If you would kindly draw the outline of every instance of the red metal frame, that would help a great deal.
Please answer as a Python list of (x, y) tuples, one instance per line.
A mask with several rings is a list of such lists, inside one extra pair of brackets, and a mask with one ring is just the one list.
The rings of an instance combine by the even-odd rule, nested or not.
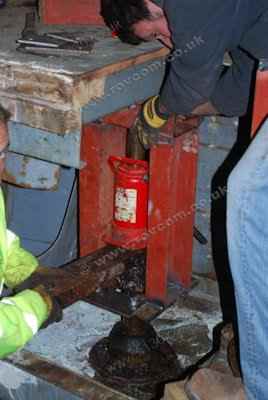
[(103, 124), (95, 124), (91, 123), (83, 126), (81, 150), (81, 158), (87, 165), (79, 171), (79, 238), (80, 256), (84, 256), (104, 246), (104, 236), (109, 233), (109, 228), (111, 223), (113, 210), (113, 174), (107, 162), (109, 155), (123, 156), (125, 153), (125, 129), (120, 127)]
[[(195, 195), (198, 149), (196, 128), (174, 139), (174, 145), (158, 145), (151, 150), (150, 159), (150, 177), (148, 225), (149, 229), (147, 253), (146, 288), (146, 297), (166, 301), (168, 281), (177, 282), (186, 287), (190, 285), (192, 273), (192, 261), (193, 231), (195, 207)], [(127, 130), (133, 123), (139, 109), (137, 106), (111, 115), (104, 118), (102, 124), (89, 124), (84, 126), (82, 138), (81, 155), (82, 160), (86, 162), (86, 166), (79, 172), (79, 226), (80, 255), (86, 255), (104, 246), (103, 237), (111, 223), (113, 202), (113, 177), (107, 162), (110, 155), (124, 156), (125, 152), (125, 141)], [(177, 125), (171, 121), (166, 130), (168, 134), (173, 133)]]
[(268, 116), (268, 69), (265, 70), (259, 69), (257, 73), (254, 102), (253, 110), (252, 125), (252, 136), (257, 132), (261, 125)]
[[(167, 287), (169, 281), (177, 282), (186, 287), (190, 285), (192, 272), (193, 231), (195, 208), (195, 196), (198, 150), (197, 127), (192, 130), (177, 137), (172, 145), (158, 145), (151, 150), (150, 159), (150, 178), (149, 201), (147, 258), (146, 283), (146, 297), (154, 299), (167, 300)], [(80, 255), (86, 255), (104, 246), (103, 237), (110, 225), (112, 217), (113, 195), (113, 177), (107, 162), (109, 155), (125, 156), (125, 139), (127, 130), (133, 123), (138, 111), (139, 106), (106, 116), (101, 124), (90, 124), (83, 127), (81, 158), (86, 162), (86, 167), (79, 172), (79, 189)], [(252, 124), (252, 135), (256, 132), (268, 114), (268, 71), (260, 69), (257, 74)], [(167, 128), (167, 133), (171, 134), (178, 126), (171, 121)]]
[(191, 284), (192, 269), (193, 230), (195, 210), (195, 194), (197, 170), (198, 142), (196, 131), (192, 131), (176, 138), (174, 145), (159, 145), (151, 150), (150, 165), (149, 214), (148, 228), (149, 236), (147, 250), (146, 296), (152, 299), (156, 298), (165, 301), (168, 296), (167, 288), (169, 280), (187, 287)]
[(85, 24), (104, 25), (104, 22), (100, 14), (100, 0), (41, 0), (40, 5), (40, 13), (42, 18), (42, 22), (46, 24)]

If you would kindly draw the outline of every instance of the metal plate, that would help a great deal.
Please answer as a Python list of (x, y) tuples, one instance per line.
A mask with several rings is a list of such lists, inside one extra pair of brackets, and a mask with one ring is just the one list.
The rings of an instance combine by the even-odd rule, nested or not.
[(118, 291), (118, 289), (104, 289), (96, 292), (91, 295), (84, 300), (97, 306), (125, 317), (129, 317), (136, 316), (146, 321), (150, 321), (160, 314), (164, 311), (164, 306), (159, 303), (147, 300), (144, 296), (140, 296), (132, 297), (124, 293)]

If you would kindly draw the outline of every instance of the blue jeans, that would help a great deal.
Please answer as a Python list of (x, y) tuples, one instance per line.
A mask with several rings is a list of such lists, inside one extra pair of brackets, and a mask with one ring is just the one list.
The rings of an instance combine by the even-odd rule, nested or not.
[(241, 364), (244, 382), (248, 400), (268, 400), (268, 118), (244, 155), (230, 175), (228, 182), (227, 207), (227, 223), (228, 249), (231, 269), (235, 287), (240, 344)]

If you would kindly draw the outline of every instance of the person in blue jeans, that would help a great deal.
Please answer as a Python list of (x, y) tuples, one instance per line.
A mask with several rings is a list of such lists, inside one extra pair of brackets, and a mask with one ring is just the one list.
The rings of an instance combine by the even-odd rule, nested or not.
[[(268, 0), (128, 0), (101, 0), (101, 13), (106, 23), (122, 41), (135, 45), (157, 39), (170, 49), (170, 54), (167, 58), (167, 66), (166, 75), (159, 94), (146, 101), (136, 122), (136, 131), (141, 142), (146, 149), (158, 143), (160, 130), (172, 113), (183, 116), (206, 115), (242, 116), (247, 112), (256, 63), (261, 59), (268, 58)], [(196, 400), (245, 400), (268, 400), (268, 376), (266, 376), (266, 362), (268, 365), (268, 343), (266, 338), (268, 325), (268, 318), (265, 313), (268, 305), (268, 287), (265, 272), (268, 251), (265, 243), (268, 229), (268, 211), (266, 207), (268, 196), (268, 131), (268, 123), (265, 123), (245, 154), (232, 173), (228, 181), (227, 224), (229, 255), (235, 288), (240, 340), (240, 349), (243, 377), (245, 388), (237, 380), (227, 388), (225, 378), (201, 372), (195, 381), (197, 387), (194, 392), (188, 384), (189, 398)], [(229, 67), (223, 67), (223, 59), (227, 51), (233, 61)], [(204, 390), (200, 389), (206, 377), (209, 381)]]
[(268, 130), (268, 119), (267, 119), (252, 142), (245, 154), (236, 166), (229, 177), (228, 182), (227, 211), (227, 227), (229, 256), (235, 288), (239, 329), (241, 367), (249, 399), (264, 400), (268, 398), (268, 378), (267, 374), (268, 350), (268, 320), (267, 316), (268, 304), (268, 278), (266, 273), (268, 264)]

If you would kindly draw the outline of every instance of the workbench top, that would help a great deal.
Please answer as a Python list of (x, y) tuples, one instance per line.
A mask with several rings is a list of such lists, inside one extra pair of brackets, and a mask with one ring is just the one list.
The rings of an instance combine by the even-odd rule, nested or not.
[(0, 20), (2, 34), (0, 38), (0, 103), (11, 111), (12, 121), (53, 133), (64, 134), (80, 130), (82, 122), (81, 109), (92, 101), (104, 95), (106, 81), (109, 76), (118, 74), (129, 69), (163, 57), (167, 54), (167, 50), (158, 43), (150, 43), (134, 46), (123, 44), (118, 39), (111, 37), (110, 31), (106, 27), (86, 26), (43, 26), (39, 24), (37, 32), (60, 32), (64, 30), (70, 32), (83, 32), (86, 36), (90, 35), (97, 41), (90, 55), (79, 57), (40, 56), (16, 52), (16, 40), (21, 36), (21, 32), (24, 27), (26, 12), (30, 12), (32, 8), (15, 7), (1, 9)]

